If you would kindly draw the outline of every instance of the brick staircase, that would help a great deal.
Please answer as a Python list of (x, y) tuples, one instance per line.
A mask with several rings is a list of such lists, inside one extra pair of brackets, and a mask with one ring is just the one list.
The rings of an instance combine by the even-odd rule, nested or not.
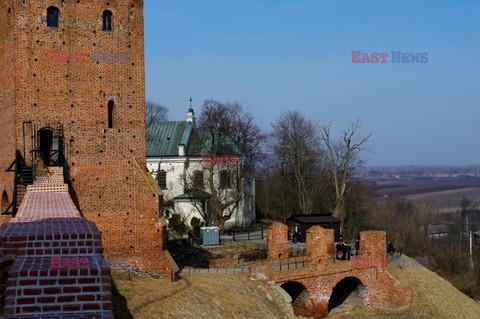
[[(68, 187), (63, 181), (63, 170), (59, 168), (49, 168), (49, 175), (40, 176), (28, 187), (16, 218), (0, 227), (0, 264), (4, 270), (0, 279), (0, 291), (4, 290), (3, 296), (4, 300), (3, 318), (113, 318), (110, 269), (104, 257), (100, 233), (94, 223), (88, 221), (79, 214), (68, 193)], [(4, 274), (8, 268), (8, 280)]]

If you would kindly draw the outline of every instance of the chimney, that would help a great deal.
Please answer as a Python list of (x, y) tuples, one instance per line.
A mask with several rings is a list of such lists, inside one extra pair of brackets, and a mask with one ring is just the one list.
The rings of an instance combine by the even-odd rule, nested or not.
[(181, 156), (185, 156), (185, 145), (183, 144), (179, 144), (178, 149), (178, 155)]

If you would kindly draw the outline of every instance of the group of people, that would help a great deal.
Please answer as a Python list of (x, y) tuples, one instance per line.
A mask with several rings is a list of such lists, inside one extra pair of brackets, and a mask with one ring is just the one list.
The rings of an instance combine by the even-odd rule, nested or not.
[[(343, 239), (343, 236), (340, 236), (340, 240), (339, 244), (336, 245), (337, 251), (337, 258), (339, 259), (346, 260), (350, 260), (350, 256), (352, 255), (352, 246), (345, 243)], [(395, 247), (393, 243), (389, 241), (386, 245), (386, 250), (389, 255), (393, 256), (395, 253)], [(355, 243), (355, 252), (353, 255), (359, 256), (360, 244), (360, 239), (358, 236)]]
[[(343, 239), (343, 236), (340, 236), (340, 240), (339, 244), (336, 245), (337, 253), (337, 258), (343, 260), (350, 260), (350, 258), (352, 254), (352, 246), (345, 243)], [(358, 239), (357, 239), (355, 247), (356, 248), (355, 253), (355, 255), (358, 255), (359, 247), (359, 243)]]

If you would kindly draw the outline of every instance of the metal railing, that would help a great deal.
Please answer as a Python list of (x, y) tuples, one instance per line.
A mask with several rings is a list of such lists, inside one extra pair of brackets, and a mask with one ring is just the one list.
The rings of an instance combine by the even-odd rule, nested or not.
[[(40, 157), (44, 162), (46, 167), (51, 166), (62, 166), (64, 165), (64, 161), (62, 157), (61, 158), (61, 154), (60, 150), (51, 150), (47, 151), (39, 149), (32, 150), (36, 156)], [(55, 155), (58, 155), (56, 160), (55, 158), (54, 160)]]
[(184, 268), (180, 270), (180, 274), (188, 275), (195, 274), (213, 273), (214, 274), (239, 274), (237, 275), (246, 274), (250, 274), (251, 272), (250, 268), (246, 267), (240, 268), (228, 268), (222, 267), (220, 268)]
[[(18, 196), (19, 186), (26, 186), (32, 183), (35, 179), (35, 166), (29, 167), (27, 165), (19, 150), (16, 150), (15, 159), (5, 172), (14, 172), (14, 186), (12, 202), (10, 204), (4, 212), (0, 212), (4, 215), (12, 215), (13, 218), (15, 218), (18, 210)], [(22, 174), (22, 169), (26, 169), (24, 168), (31, 169), (31, 182), (23, 179)]]
[(232, 241), (241, 241), (260, 240), (264, 240), (265, 238), (265, 229), (264, 225), (259, 225), (257, 226), (251, 226), (247, 228), (233, 228), (228, 231), (227, 234), (231, 234), (232, 238)]

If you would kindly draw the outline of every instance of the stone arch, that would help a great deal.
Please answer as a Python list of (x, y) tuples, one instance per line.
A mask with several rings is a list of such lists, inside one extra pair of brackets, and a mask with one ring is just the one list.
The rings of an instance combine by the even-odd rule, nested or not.
[(329, 313), (334, 309), (344, 304), (349, 307), (349, 308), (345, 310), (351, 310), (350, 308), (358, 308), (367, 306), (367, 300), (368, 292), (366, 287), (361, 280), (355, 277), (351, 276), (347, 276), (340, 280), (333, 289), (329, 299), (328, 308)]
[(1, 202), (0, 207), (0, 212), (5, 212), (10, 204), (9, 202), (8, 195), (5, 189), (2, 194)]
[(311, 299), (310, 294), (307, 289), (304, 285), (296, 281), (289, 281), (280, 286), (289, 294), (292, 299), (292, 307), (295, 315), (305, 317), (311, 317), (313, 313), (313, 304)]

